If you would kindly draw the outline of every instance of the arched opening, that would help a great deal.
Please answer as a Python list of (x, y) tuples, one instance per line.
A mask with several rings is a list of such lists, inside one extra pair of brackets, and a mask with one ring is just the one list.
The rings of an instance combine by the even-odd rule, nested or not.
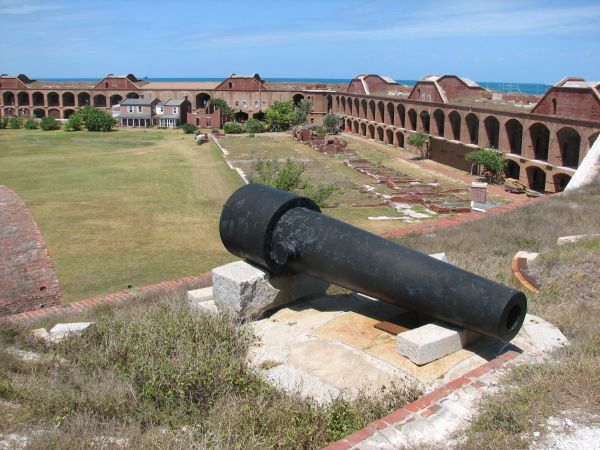
[(507, 167), (505, 173), (506, 177), (516, 179), (518, 180), (520, 176), (520, 168), (519, 164), (512, 160), (507, 160)]
[(398, 146), (403, 148), (404, 146), (404, 135), (402, 132), (398, 131), (397, 133), (396, 131), (396, 141)]
[(368, 119), (372, 121), (375, 121), (376, 119), (375, 115), (376, 113), (376, 108), (375, 101), (371, 100), (369, 103), (369, 114)]
[(248, 120), (248, 114), (242, 111), (239, 111), (234, 114), (234, 120), (237, 122), (244, 122)]
[(444, 135), (445, 129), (445, 117), (444, 112), (440, 109), (436, 109), (433, 114), (434, 119), (436, 126), (437, 135), (441, 137), (445, 136)]
[(336, 96), (336, 107), (337, 111), (340, 111), (340, 97), (338, 96)]
[(360, 128), (359, 122), (356, 119), (353, 124), (353, 131), (355, 134), (359, 134)]
[(299, 105), (300, 101), (304, 99), (304, 95), (300, 94), (296, 94), (292, 97), (293, 103), (296, 107), (297, 106)]
[(361, 113), (359, 117), (366, 119), (367, 119), (367, 102), (364, 98), (361, 102)]
[(465, 117), (467, 129), (469, 136), (469, 143), (477, 145), (478, 144), (479, 124), (479, 118), (475, 114), (471, 113)]
[(398, 123), (401, 128), (405, 128), (405, 109), (404, 105), (400, 104), (398, 104), (396, 109), (398, 117), (396, 126)]
[(428, 111), (424, 110), (420, 113), (419, 117), (420, 115), (421, 126), (423, 131), (428, 134), (430, 133), (430, 115)]
[(44, 95), (40, 92), (34, 92), (32, 95), (32, 100), (33, 106), (44, 106)]
[(196, 105), (196, 109), (203, 109), (207, 107), (207, 104), (210, 99), (211, 98), (209, 94), (205, 93), (200, 93), (196, 95), (195, 103)]
[(23, 118), (27, 118), (30, 116), (29, 109), (27, 108), (19, 108), (18, 113), (19, 117)]
[(553, 180), (554, 186), (556, 192), (563, 192), (571, 179), (570, 175), (562, 174), (558, 173), (553, 176)]
[(75, 113), (75, 111), (71, 109), (67, 109), (63, 111), (63, 115), (64, 119), (68, 119), (69, 117)]
[(112, 106), (119, 105), (122, 100), (123, 100), (122, 96), (115, 94), (116, 95), (112, 95), (109, 100), (110, 100), (110, 106)]
[(378, 113), (378, 115), (376, 119), (377, 122), (384, 123), (385, 112), (385, 108), (384, 103), (380, 101), (380, 102), (377, 103)]
[(98, 94), (94, 96), (94, 106), (97, 107), (106, 107), (107, 105), (107, 103), (106, 96), (102, 94)]
[(356, 98), (355, 97), (353, 104), (354, 102), (354, 116), (356, 116), (360, 118), (360, 103), (358, 99)]
[(11, 117), (15, 115), (15, 109), (13, 108), (6, 108), (5, 107), (4, 112), (5, 117)]
[(375, 139), (375, 126), (372, 124), (371, 123), (368, 127), (369, 134), (369, 138), (371, 139)]
[(56, 119), (60, 119), (60, 111), (57, 109), (49, 109), (48, 114), (48, 116), (52, 117)]
[(452, 139), (458, 141), (460, 141), (461, 135), (461, 119), (460, 114), (456, 111), (451, 111), (449, 114), (449, 119), (452, 132)]
[(551, 114), (556, 115), (557, 107), (557, 102), (555, 98), (553, 98), (552, 101), (552, 105), (553, 113)]
[(540, 192), (545, 192), (546, 176), (544, 171), (537, 167), (528, 167), (527, 172), (528, 182), (530, 189)]
[(387, 106), (387, 119), (384, 123), (391, 125), (395, 125), (395, 119), (394, 115), (395, 111), (395, 108), (393, 103), (388, 103)]
[(506, 122), (505, 127), (506, 132), (510, 149), (510, 153), (515, 154), (521, 154), (522, 148), (522, 140), (523, 128), (520, 122), (515, 119), (512, 119)]
[(26, 92), (19, 92), (17, 96), (18, 106), (28, 106), (29, 104), (29, 94)]
[(341, 97), (340, 102), (341, 102), (341, 106), (343, 114), (345, 115), (347, 111), (346, 108), (346, 99), (345, 97)]
[(384, 141), (384, 131), (382, 127), (377, 127), (377, 139), (382, 142)]
[(346, 119), (346, 130), (344, 131), (352, 132), (353, 130), (352, 122), (351, 119)]
[(47, 94), (47, 102), (49, 107), (55, 107), (59, 106), (59, 102), (60, 98), (57, 92), (51, 92)]
[(44, 117), (45, 117), (45, 113), (44, 109), (38, 108), (37, 108), (33, 110), (33, 117), (36, 118), (40, 119)]
[(327, 95), (327, 111), (328, 113), (332, 113), (333, 111), (333, 100), (331, 94)]
[(581, 138), (578, 132), (572, 128), (568, 127), (564, 127), (557, 132), (557, 136), (561, 155), (562, 166), (574, 168), (577, 168), (579, 164), (579, 158)]
[(4, 92), (3, 95), (3, 102), (4, 106), (15, 106), (15, 96), (13, 92)]
[(534, 153), (534, 158), (537, 160), (547, 161), (548, 157), (549, 142), (550, 134), (549, 129), (544, 125), (540, 123), (535, 123), (529, 128), (531, 141), (531, 145)]
[(139, 98), (139, 94), (135, 92), (130, 92), (126, 94), (126, 98), (137, 99)]
[(409, 125), (411, 130), (415, 131), (417, 126), (417, 114), (415, 110), (413, 109), (409, 109), (408, 113), (409, 121)]
[(90, 94), (85, 92), (82, 92), (78, 94), (78, 106), (81, 107), (85, 106), (90, 105)]
[(360, 133), (361, 135), (366, 137), (367, 133), (366, 132), (366, 125), (365, 123), (361, 123), (360, 126)]
[(488, 142), (488, 146), (494, 148), (498, 149), (499, 145), (499, 134), (500, 126), (499, 122), (497, 118), (493, 116), (489, 116), (484, 120), (484, 124), (487, 136)]
[(265, 117), (265, 113), (261, 111), (258, 112), (253, 114), (253, 118), (260, 121), (263, 121)]
[(73, 93), (69, 92), (65, 92), (62, 96), (63, 102), (63, 106), (75, 106), (75, 98)]
[(589, 148), (591, 148), (594, 144), (598, 138), (600, 134), (600, 132), (597, 132), (593, 134), (589, 137), (588, 143), (589, 141)]
[(386, 144), (394, 145), (393, 144), (393, 132), (391, 129), (387, 129), (386, 132)]

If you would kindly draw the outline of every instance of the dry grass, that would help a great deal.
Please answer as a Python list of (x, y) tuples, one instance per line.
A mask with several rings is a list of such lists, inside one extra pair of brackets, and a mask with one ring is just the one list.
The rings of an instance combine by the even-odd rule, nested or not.
[(471, 427), (462, 437), (460, 448), (527, 448), (535, 431), (545, 433), (545, 421), (551, 415), (556, 416), (564, 412), (582, 411), (598, 415), (600, 411), (600, 324), (600, 278), (596, 275), (600, 262), (600, 238), (561, 247), (555, 246), (558, 236), (578, 234), (598, 233), (600, 221), (600, 185), (596, 185), (582, 192), (571, 196), (561, 195), (499, 217), (491, 217), (459, 227), (439, 231), (429, 236), (410, 236), (402, 240), (406, 244), (425, 252), (445, 251), (450, 262), (471, 271), (503, 283), (519, 288), (511, 273), (511, 259), (518, 250), (541, 252), (539, 260), (533, 269), (533, 274), (542, 284), (541, 294), (528, 294), (530, 312), (543, 318), (558, 326), (571, 341), (571, 345), (554, 353), (552, 359), (542, 364), (520, 366), (508, 376), (504, 393), (484, 399)]
[[(420, 394), (413, 387), (398, 387), (382, 392), (377, 396), (363, 395), (352, 402), (339, 397), (326, 407), (294, 394), (286, 394), (267, 384), (256, 371), (246, 366), (246, 351), (251, 338), (246, 327), (235, 324), (223, 317), (193, 315), (187, 306), (184, 295), (180, 294), (133, 303), (118, 310), (106, 307), (95, 312), (96, 325), (83, 334), (51, 347), (45, 347), (27, 338), (27, 330), (0, 323), (0, 400), (14, 411), (9, 419), (7, 413), (0, 423), (0, 433), (16, 432), (30, 436), (30, 448), (53, 448), (70, 449), (127, 446), (133, 448), (319, 448), (352, 432), (416, 398)], [(44, 356), (39, 362), (25, 362), (7, 352), (8, 347), (35, 349)]]

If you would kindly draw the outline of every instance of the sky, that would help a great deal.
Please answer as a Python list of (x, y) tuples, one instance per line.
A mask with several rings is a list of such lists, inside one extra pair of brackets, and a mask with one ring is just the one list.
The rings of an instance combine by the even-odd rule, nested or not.
[(589, 80), (600, 80), (600, 0), (545, 1), (531, 0), (365, 0), (239, 1), (69, 0), (0, 0), (0, 73), (14, 74), (23, 73), (38, 79), (62, 77), (100, 78), (109, 73), (119, 74), (132, 73), (139, 77), (225, 77), (232, 73), (242, 74), (258, 72), (264, 78), (290, 77), (331, 78), (349, 78), (362, 73), (376, 73), (403, 80), (418, 79), (429, 74), (458, 74), (478, 81), (555, 83), (565, 76), (581, 76)]

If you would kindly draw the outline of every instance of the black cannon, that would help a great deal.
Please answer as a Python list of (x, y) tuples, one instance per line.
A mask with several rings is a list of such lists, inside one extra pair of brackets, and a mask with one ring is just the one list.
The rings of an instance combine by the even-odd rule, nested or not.
[(518, 332), (523, 322), (527, 307), (526, 298), (523, 293), (466, 271), (322, 214), (315, 203), (307, 198), (259, 184), (249, 184), (234, 192), (224, 206), (220, 220), (220, 236), (225, 247), (232, 253), (275, 274), (303, 273), (411, 310), (421, 312), (437, 319), (469, 329), (505, 342), (510, 341)]

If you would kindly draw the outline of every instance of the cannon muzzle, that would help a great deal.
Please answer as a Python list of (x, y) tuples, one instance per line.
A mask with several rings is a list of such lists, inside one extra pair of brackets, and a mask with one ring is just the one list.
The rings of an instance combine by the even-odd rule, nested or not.
[(522, 292), (499, 284), (325, 215), (311, 199), (258, 184), (248, 184), (234, 192), (224, 206), (220, 221), (220, 236), (225, 247), (232, 253), (275, 274), (302, 273), (376, 298), (497, 339), (504, 342), (510, 341), (518, 332), (523, 322), (527, 308), (526, 297)]

